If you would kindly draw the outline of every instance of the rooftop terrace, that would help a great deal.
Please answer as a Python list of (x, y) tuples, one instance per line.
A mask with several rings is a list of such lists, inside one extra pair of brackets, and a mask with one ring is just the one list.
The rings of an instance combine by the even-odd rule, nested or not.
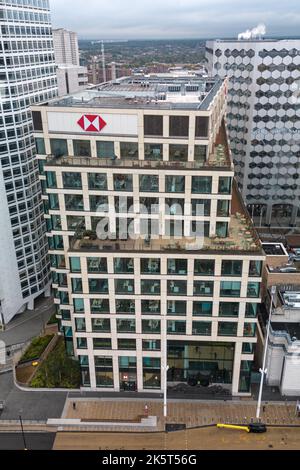
[(90, 89), (59, 99), (54, 99), (48, 103), (49, 106), (68, 107), (85, 107), (92, 108), (94, 107), (123, 109), (121, 108), (176, 110), (209, 110), (210, 105), (223, 84), (223, 80), (217, 79), (210, 79), (197, 76), (177, 76), (171, 74), (162, 76), (150, 75), (126, 77), (102, 84)]
[(240, 196), (234, 185), (233, 194), (234, 203), (230, 221), (229, 233), (226, 238), (212, 237), (204, 237), (200, 240), (194, 237), (183, 237), (179, 239), (162, 237), (156, 238), (141, 237), (136, 239), (116, 240), (101, 240), (92, 236), (87, 238), (84, 231), (79, 229), (76, 234), (73, 240), (70, 251), (94, 251), (149, 252), (167, 252), (190, 251), (218, 253), (219, 252), (240, 252), (252, 254), (262, 255), (261, 244), (249, 218), (248, 214), (244, 212), (244, 208), (240, 200)]

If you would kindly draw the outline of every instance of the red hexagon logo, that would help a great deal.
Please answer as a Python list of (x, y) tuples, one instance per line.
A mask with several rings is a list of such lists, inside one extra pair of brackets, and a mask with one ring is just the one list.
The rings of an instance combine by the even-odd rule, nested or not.
[(98, 115), (84, 115), (79, 119), (78, 124), (84, 131), (89, 132), (99, 132), (108, 124)]

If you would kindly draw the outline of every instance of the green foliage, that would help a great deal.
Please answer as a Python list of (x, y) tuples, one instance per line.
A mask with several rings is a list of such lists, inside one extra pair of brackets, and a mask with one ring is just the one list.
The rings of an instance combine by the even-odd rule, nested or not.
[(38, 337), (34, 339), (33, 340), (31, 344), (22, 357), (20, 363), (24, 362), (31, 361), (41, 358), (40, 357), (54, 336), (55, 335), (46, 335), (48, 336)]
[(48, 356), (39, 369), (31, 382), (30, 386), (34, 388), (79, 388), (81, 383), (80, 364), (66, 355), (65, 347), (63, 339), (61, 338), (54, 349)]
[(58, 323), (58, 321), (56, 317), (56, 313), (54, 313), (49, 320), (47, 324), (49, 325), (53, 325)]

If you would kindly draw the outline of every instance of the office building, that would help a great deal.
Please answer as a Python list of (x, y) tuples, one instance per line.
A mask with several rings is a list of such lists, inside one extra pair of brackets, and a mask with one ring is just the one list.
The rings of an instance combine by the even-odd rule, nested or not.
[[(48, 0), (5, 1), (1, 0), (0, 5), (1, 46), (0, 57), (1, 81), (0, 86), (0, 158), (1, 162), (0, 177), (0, 213), (1, 217), (0, 232), (0, 258), (1, 262), (0, 279), (0, 322), (6, 324), (19, 312), (23, 311), (26, 307), (32, 308), (34, 299), (44, 292), (49, 285), (49, 261), (47, 255), (48, 250), (43, 213), (38, 165), (35, 152), (35, 143), (33, 135), (33, 122), (35, 115), (30, 112), (30, 105), (48, 101), (57, 96), (57, 90), (54, 55), (49, 6)], [(43, 152), (39, 141), (36, 141), (39, 151)]]
[(53, 29), (53, 35), (55, 59), (57, 67), (57, 72), (58, 94), (60, 96), (75, 93), (84, 89), (88, 86), (88, 77), (87, 68), (83, 66), (80, 66), (78, 40), (77, 33), (60, 28), (61, 29)]
[[(236, 395), (249, 395), (251, 374), (256, 340), (257, 314), (264, 257), (260, 242), (245, 208), (234, 180), (234, 171), (227, 140), (225, 121), (227, 81), (206, 79), (190, 74), (165, 74), (124, 78), (60, 100), (53, 100), (46, 105), (34, 107), (42, 127), (35, 128), (35, 134), (45, 146), (45, 155), (39, 155), (45, 203), (50, 207), (47, 219), (55, 299), (68, 353), (77, 357), (81, 363), (83, 385), (90, 390), (130, 390), (161, 392), (165, 385), (164, 374), (168, 365), (168, 382), (170, 386), (180, 382), (205, 385), (220, 384)], [(111, 229), (105, 234), (108, 221)]]
[(78, 38), (77, 33), (61, 28), (57, 29), (53, 29), (53, 39), (55, 56), (56, 64), (60, 65), (61, 64), (69, 65), (78, 66), (80, 65), (79, 58), (79, 53)]
[(229, 76), (228, 127), (236, 174), (243, 197), (256, 226), (261, 227), (281, 228), (287, 231), (298, 225), (300, 220), (299, 201), (300, 194), (299, 175), (300, 151), (299, 141), (300, 135), (299, 104), (300, 52), (300, 40), (218, 40), (207, 42), (206, 53), (210, 74), (219, 77)]

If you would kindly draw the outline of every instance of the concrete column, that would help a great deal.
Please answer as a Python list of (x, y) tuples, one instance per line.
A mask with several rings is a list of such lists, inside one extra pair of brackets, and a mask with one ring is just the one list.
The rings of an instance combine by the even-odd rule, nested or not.
[(232, 388), (232, 395), (235, 396), (239, 394), (239, 381), (240, 371), (241, 361), (242, 347), (242, 343), (236, 343), (235, 346), (235, 352), (233, 369)]

